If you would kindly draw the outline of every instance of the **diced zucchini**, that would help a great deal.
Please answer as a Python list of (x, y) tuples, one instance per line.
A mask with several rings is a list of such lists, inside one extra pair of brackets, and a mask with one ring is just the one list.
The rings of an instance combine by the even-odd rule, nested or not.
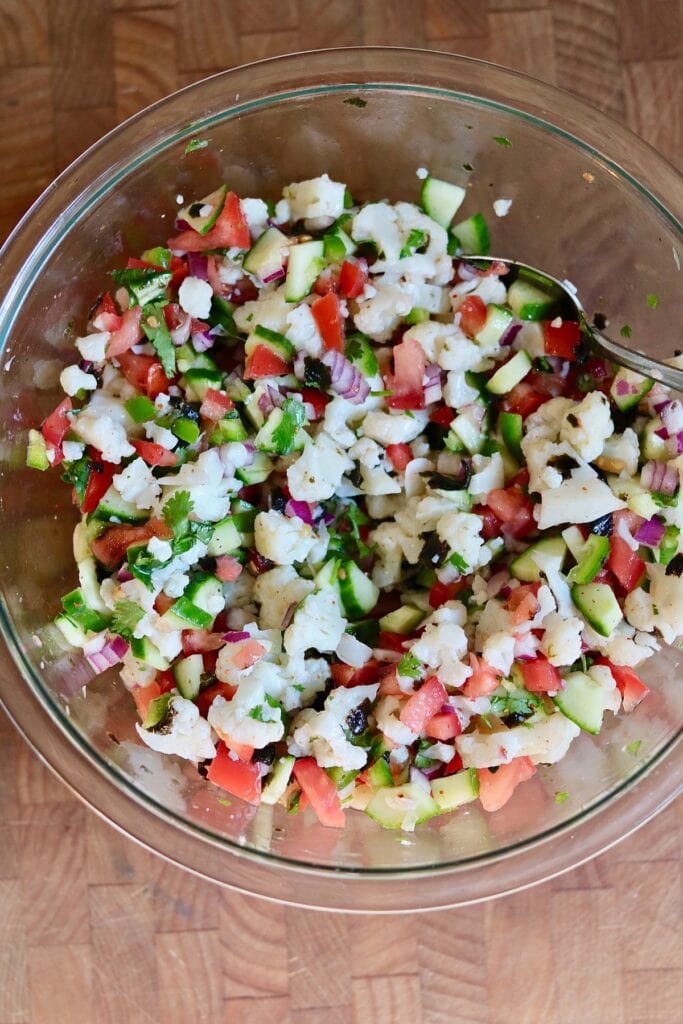
[(364, 812), (386, 829), (402, 829), (412, 832), (416, 826), (439, 813), (439, 806), (430, 794), (413, 782), (393, 787), (381, 787), (375, 791)]
[(354, 619), (367, 614), (377, 603), (379, 596), (379, 589), (371, 579), (351, 560), (345, 560), (339, 570), (338, 579), (341, 601), (347, 614)]
[(432, 780), (431, 785), (431, 794), (442, 813), (452, 811), (458, 807), (475, 800), (479, 793), (479, 784), (477, 770), (470, 768), (452, 775)]
[(269, 227), (259, 237), (244, 258), (243, 267), (246, 272), (259, 277), (263, 281), (275, 274), (283, 267), (290, 246), (290, 242), (286, 235), (275, 227)]
[(445, 441), (447, 448), (454, 451), (462, 451), (463, 447), (471, 454), (479, 454), (487, 437), (486, 420), (484, 420), (480, 428), (466, 412), (462, 412), (451, 421), (449, 432)]
[(31, 468), (43, 471), (47, 470), (50, 465), (47, 453), (47, 446), (42, 434), (38, 430), (30, 429), (28, 436), (28, 443), (26, 457), (26, 465)]
[(140, 661), (160, 671), (166, 671), (170, 666), (170, 662), (162, 656), (157, 646), (147, 637), (137, 638), (133, 637), (130, 642), (130, 650), (132, 655)]
[(285, 361), (291, 362), (296, 354), (296, 349), (286, 336), (263, 326), (259, 324), (255, 328), (245, 343), (245, 352), (247, 356), (251, 355), (255, 348), (264, 344), (275, 354)]
[(267, 805), (274, 805), (282, 798), (289, 783), (295, 761), (294, 756), (288, 755), (280, 758), (274, 765), (272, 770), (263, 786), (261, 793), (261, 802)]
[(509, 569), (512, 576), (517, 579), (524, 582), (537, 582), (541, 580), (542, 574), (538, 564), (533, 557), (535, 553), (551, 556), (557, 559), (558, 569), (562, 567), (568, 547), (562, 537), (551, 537), (542, 539), (531, 545), (511, 561)]
[(199, 652), (183, 658), (176, 662), (173, 667), (173, 673), (177, 689), (181, 696), (189, 700), (195, 700), (199, 693), (201, 684), (201, 678), (203, 671), (203, 657)]
[(522, 416), (517, 413), (512, 413), (504, 411), (500, 413), (498, 422), (502, 439), (505, 446), (512, 456), (517, 460), (521, 460), (522, 456), (521, 443), (523, 435), (523, 423)]
[(585, 542), (583, 550), (577, 564), (570, 571), (567, 578), (569, 583), (586, 584), (591, 583), (610, 554), (610, 537), (590, 534)]
[(429, 176), (422, 183), (420, 201), (424, 210), (432, 219), (445, 228), (449, 227), (455, 214), (462, 204), (466, 194), (466, 188)]
[(464, 254), (473, 255), (486, 255), (490, 248), (490, 237), (488, 227), (482, 213), (475, 213), (474, 215), (455, 225), (452, 229), (452, 234), (457, 238), (460, 248)]
[(650, 378), (641, 375), (625, 367), (620, 367), (613, 380), (610, 390), (610, 396), (620, 410), (625, 411), (637, 405), (640, 401), (653, 387), (654, 381)]
[(487, 306), (486, 319), (483, 326), (474, 339), (486, 350), (496, 348), (513, 321), (513, 314), (501, 305), (491, 304)]
[(413, 632), (421, 623), (425, 617), (425, 612), (418, 608), (407, 605), (406, 604), (380, 618), (379, 623), (379, 627), (382, 631), (407, 635)]
[(573, 602), (589, 623), (601, 636), (609, 637), (623, 618), (622, 611), (610, 586), (601, 583), (577, 584), (572, 585), (571, 592)]
[(528, 374), (532, 366), (532, 361), (525, 349), (520, 349), (511, 359), (497, 370), (488, 381), (486, 387), (489, 392), (496, 395), (506, 394)]
[(232, 502), (231, 509), (230, 519), (241, 534), (246, 534), (253, 533), (254, 527), (254, 522), (259, 509), (240, 498)]
[(93, 518), (104, 522), (125, 523), (135, 524), (145, 522), (150, 514), (146, 511), (138, 509), (136, 505), (123, 499), (112, 485), (107, 491), (92, 514)]
[(603, 688), (586, 674), (581, 672), (574, 672), (564, 677), (564, 688), (557, 693), (552, 699), (561, 712), (583, 730), (592, 734), (597, 734), (601, 727), (604, 708), (604, 693)]
[(111, 615), (101, 596), (100, 591), (100, 584), (97, 575), (95, 558), (89, 555), (78, 562), (78, 568), (80, 587), (85, 601), (87, 605), (107, 618)]
[(339, 573), (342, 563), (341, 559), (332, 558), (323, 564), (315, 576), (315, 582), (316, 588), (325, 589), (338, 588), (339, 580)]
[(324, 251), (324, 243), (320, 240), (315, 240), (292, 246), (289, 251), (289, 258), (285, 283), (285, 298), (287, 302), (299, 302), (308, 295), (317, 277), (325, 266)]
[(181, 209), (177, 215), (179, 220), (184, 220), (192, 229), (205, 236), (214, 225), (224, 206), (228, 189), (227, 185), (223, 185), (218, 189), (204, 198), (189, 204)]

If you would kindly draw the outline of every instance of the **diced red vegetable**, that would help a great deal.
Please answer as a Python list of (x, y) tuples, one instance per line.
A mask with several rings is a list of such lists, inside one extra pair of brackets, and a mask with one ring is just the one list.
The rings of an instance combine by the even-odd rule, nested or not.
[(345, 297), (350, 299), (358, 297), (363, 291), (368, 278), (368, 268), (367, 261), (361, 257), (357, 260), (353, 261), (349, 260), (344, 260), (341, 267), (339, 279), (339, 288), (341, 292)]
[(273, 376), (281, 376), (290, 372), (291, 368), (287, 362), (266, 345), (257, 345), (248, 356), (244, 375), (244, 379), (256, 379)]
[(131, 691), (141, 722), (146, 716), (150, 703), (161, 695), (161, 690), (157, 680), (145, 687), (134, 687)]
[(207, 651), (217, 650), (225, 645), (222, 633), (212, 632), (208, 630), (194, 629), (187, 629), (182, 630), (181, 637), (182, 648), (184, 656), (188, 656), (195, 653), (203, 653)]
[(444, 405), (436, 408), (429, 415), (429, 421), (443, 427), (448, 427), (455, 417), (455, 411)]
[(236, 557), (228, 555), (223, 555), (216, 558), (216, 574), (219, 579), (225, 582), (233, 582), (239, 577), (242, 571), (242, 565)]
[(325, 411), (327, 405), (331, 399), (328, 395), (315, 388), (303, 387), (300, 392), (303, 402), (312, 406), (314, 413), (314, 420), (321, 418)]
[(519, 487), (514, 486), (506, 489), (494, 489), (487, 495), (487, 505), (497, 518), (512, 536), (518, 538), (524, 537), (536, 530), (536, 523), (533, 516), (533, 503), (529, 497), (523, 493)]
[(465, 334), (470, 338), (474, 338), (483, 327), (487, 317), (486, 306), (480, 297), (475, 295), (471, 295), (466, 297), (457, 310), (460, 314), (460, 324)]
[(379, 647), (386, 650), (392, 650), (405, 655), (406, 649), (404, 645), (408, 637), (402, 634), (385, 631), (380, 631), (379, 638)]
[(201, 416), (207, 419), (218, 421), (222, 419), (226, 414), (234, 409), (234, 403), (228, 396), (212, 388), (208, 388), (199, 410)]
[(153, 535), (166, 540), (172, 539), (173, 531), (161, 520), (152, 518), (144, 525), (139, 526), (125, 525), (117, 525), (109, 527), (105, 532), (91, 542), (91, 550), (96, 559), (106, 567), (113, 570), (118, 567), (124, 558), (129, 547), (134, 545), (146, 543)]
[(162, 393), (166, 392), (171, 382), (166, 376), (160, 361), (154, 356), (140, 355), (127, 351), (117, 357), (120, 369), (123, 374), (130, 383), (152, 400)]
[(404, 472), (409, 462), (413, 460), (413, 455), (412, 450), (407, 443), (399, 443), (397, 444), (391, 444), (387, 446), (386, 452), (396, 472)]
[(580, 325), (576, 322), (563, 320), (558, 326), (554, 326), (554, 321), (547, 321), (543, 323), (544, 350), (547, 355), (554, 356), (567, 360), (574, 360), (581, 340)]
[(207, 687), (200, 692), (195, 702), (202, 717), (206, 718), (210, 707), (218, 695), (222, 697), (229, 702), (237, 691), (237, 688), (227, 683), (219, 681)]
[(293, 768), (294, 777), (307, 797), (321, 824), (330, 827), (341, 828), (345, 827), (345, 815), (341, 805), (337, 789), (333, 781), (311, 756), (295, 760)]
[(382, 669), (381, 663), (372, 658), (364, 665), (356, 669), (346, 664), (339, 662), (334, 663), (330, 666), (331, 674), (335, 684), (349, 688), (364, 685), (371, 685), (379, 680)]
[(168, 467), (177, 465), (178, 458), (176, 454), (168, 449), (159, 444), (141, 439), (130, 438), (130, 443), (137, 453), (148, 465), (153, 466)]
[(616, 511), (613, 517), (613, 529), (610, 538), (610, 552), (606, 563), (607, 567), (614, 575), (625, 592), (629, 593), (637, 587), (646, 570), (646, 564), (637, 551), (633, 551), (627, 541), (618, 533), (618, 525), (621, 521), (632, 534), (636, 531), (642, 522), (641, 518), (627, 511)]
[(221, 248), (233, 248), (248, 249), (252, 245), (248, 225), (238, 196), (233, 192), (227, 192), (224, 206), (213, 227), (203, 236), (191, 228), (184, 231), (168, 240), (168, 245), (171, 249), (184, 252), (201, 252)]
[(427, 736), (439, 741), (446, 742), (456, 737), (462, 733), (462, 726), (459, 718), (456, 713), (438, 712), (428, 722), (425, 729)]
[(464, 768), (461, 755), (456, 752), (450, 762), (445, 767), (444, 772), (444, 776), (451, 776)]
[(207, 774), (209, 780), (232, 795), (254, 805), (260, 804), (261, 784), (261, 775), (259, 763), (246, 763), (242, 760), (231, 757), (226, 745), (221, 740), (217, 747), (216, 756), (209, 766)]
[(605, 657), (597, 657), (595, 664), (604, 665), (610, 669), (622, 697), (623, 708), (626, 713), (631, 712), (644, 698), (650, 691), (649, 687), (641, 680), (634, 670), (627, 666), (618, 666)]
[(90, 454), (90, 471), (84, 494), (81, 510), (85, 515), (94, 512), (102, 498), (111, 485), (114, 475), (119, 471), (119, 467), (104, 461), (99, 451), (91, 449)]
[(491, 812), (499, 810), (512, 796), (518, 784), (531, 778), (536, 771), (536, 767), (528, 757), (519, 757), (514, 759), (508, 764), (500, 765), (494, 773), (488, 768), (478, 770), (480, 800), (484, 810)]
[(65, 398), (46, 419), (40, 429), (46, 444), (51, 465), (56, 466), (63, 460), (62, 443), (71, 426), (71, 422), (67, 415), (72, 411), (73, 406), (70, 398)]
[(142, 309), (139, 305), (128, 309), (123, 315), (121, 325), (118, 329), (111, 333), (106, 350), (106, 356), (110, 359), (117, 357), (126, 352), (142, 339), (141, 321), (142, 317)]
[(470, 653), (469, 657), (472, 673), (463, 686), (463, 694), (469, 699), (490, 695), (500, 684), (500, 673), (492, 668), (483, 658), (478, 658), (474, 653)]
[(109, 293), (105, 293), (100, 302), (93, 316), (93, 326), (99, 331), (105, 331), (112, 332), (116, 331), (120, 328), (122, 321), (122, 317), (118, 314), (115, 303)]
[(344, 324), (338, 295), (333, 291), (328, 291), (325, 295), (315, 299), (310, 308), (323, 340), (324, 348), (344, 353)]
[(393, 347), (394, 373), (385, 375), (385, 387), (393, 393), (386, 398), (387, 405), (396, 409), (420, 409), (424, 407), (424, 388), (423, 384), (426, 362), (424, 350), (418, 341), (411, 337), (404, 337), (403, 341)]
[(511, 614), (511, 624), (516, 627), (534, 617), (540, 606), (536, 595), (540, 584), (526, 584), (518, 587), (513, 590), (506, 602), (507, 609)]
[(430, 676), (418, 691), (409, 698), (403, 706), (400, 713), (400, 721), (414, 732), (418, 734), (424, 731), (427, 724), (440, 709), (447, 700), (448, 695), (446, 689), (436, 676)]
[(520, 662), (519, 666), (526, 690), (533, 693), (548, 693), (556, 692), (564, 688), (564, 683), (557, 668), (552, 665), (544, 656), (540, 655), (533, 660)]

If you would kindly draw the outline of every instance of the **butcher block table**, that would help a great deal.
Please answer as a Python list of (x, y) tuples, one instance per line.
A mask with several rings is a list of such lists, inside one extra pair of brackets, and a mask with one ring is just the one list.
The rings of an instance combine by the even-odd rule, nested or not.
[[(672, 807), (601, 858), (535, 889), (481, 905), (424, 916), (356, 917), (279, 907), (219, 889), (145, 852), (99, 820), (41, 765), (0, 712), (0, 1024), (389, 1024), (682, 1024), (683, 1012), (682, 802)], [(673, 0), (314, 0), (0, 0), (0, 239), (4, 237), (36, 196), (68, 162), (115, 124), (166, 94), (228, 66), (298, 49), (365, 43), (422, 46), (496, 61), (569, 89), (631, 127), (679, 167), (683, 164), (683, 3)]]

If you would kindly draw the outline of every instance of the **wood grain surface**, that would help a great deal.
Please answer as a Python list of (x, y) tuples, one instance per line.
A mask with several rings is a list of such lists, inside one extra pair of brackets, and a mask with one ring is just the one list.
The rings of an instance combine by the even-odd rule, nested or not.
[[(680, 800), (632, 838), (586, 866), (531, 891), (476, 907), (421, 917), (358, 918), (281, 908), (221, 890), (167, 865), (121, 837), (81, 805), (45, 770), (0, 714), (0, 1024), (199, 1024), (221, 1020), (233, 1024), (630, 1024), (679, 1024), (683, 1019), (683, 926), (682, 873), (683, 807)], [(0, 0), (0, 239), (61, 168), (118, 121), (182, 85), (234, 64), (288, 51), (330, 45), (370, 43), (422, 45), (497, 61), (558, 84), (604, 109), (649, 141), (679, 167), (683, 164), (683, 2), (672, 0), (223, 0)]]

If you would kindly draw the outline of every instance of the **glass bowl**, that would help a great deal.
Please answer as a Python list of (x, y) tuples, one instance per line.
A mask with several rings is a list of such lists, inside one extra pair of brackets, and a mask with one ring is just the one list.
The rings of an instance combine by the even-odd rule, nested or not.
[[(344, 832), (319, 827), (311, 817), (227, 800), (184, 762), (163, 759), (136, 741), (132, 703), (114, 674), (97, 679), (81, 696), (78, 658), (54, 658), (36, 640), (75, 578), (70, 539), (77, 514), (57, 473), (39, 474), (24, 467), (25, 433), (57, 403), (56, 373), (72, 356), (67, 340), (72, 325), (82, 326), (93, 299), (106, 287), (110, 266), (171, 234), (177, 195), (204, 195), (225, 179), (239, 194), (275, 197), (284, 183), (328, 172), (359, 197), (418, 198), (417, 167), (468, 186), (467, 210), (483, 209), (493, 226), (493, 252), (523, 260), (576, 283), (587, 311), (604, 313), (616, 329), (628, 322), (636, 346), (662, 358), (680, 341), (683, 186), (680, 176), (655, 151), (601, 114), (567, 94), (501, 68), (447, 54), (386, 48), (361, 48), (298, 54), (237, 68), (191, 86), (135, 116), (90, 149), (50, 186), (13, 233), (0, 260), (0, 298), (2, 461), (0, 476), (0, 624), (7, 646), (0, 681), (0, 696), (13, 721), (47, 764), (98, 813), (133, 838), (194, 872), (244, 891), (295, 904), (355, 911), (403, 911), (463, 904), (507, 893), (562, 872), (610, 846), (654, 815), (681, 787), (683, 695), (678, 676), (678, 650), (653, 657), (643, 673), (654, 692), (632, 715), (609, 720), (598, 740), (582, 734), (562, 763), (539, 771), (498, 814), (488, 816), (475, 805), (406, 833), (384, 832), (362, 813), (350, 813)], [(500, 196), (514, 200), (506, 219), (491, 217), (491, 202)], [(191, 138), (210, 139), (208, 147), (184, 154)], [(656, 311), (645, 300), (650, 292), (659, 296)]]

